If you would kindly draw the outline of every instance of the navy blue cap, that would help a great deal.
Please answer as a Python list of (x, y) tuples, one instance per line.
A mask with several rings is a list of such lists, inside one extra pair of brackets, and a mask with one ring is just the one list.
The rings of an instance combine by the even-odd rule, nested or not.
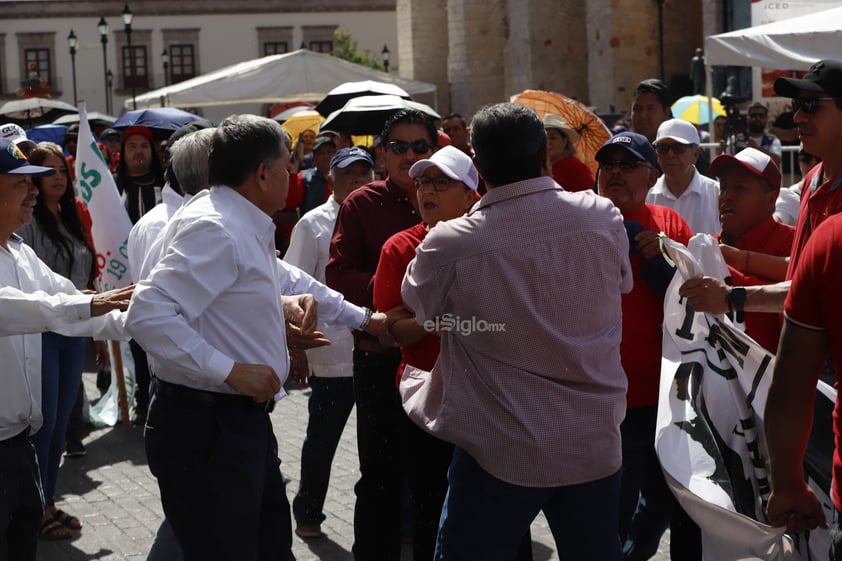
[(20, 148), (10, 139), (0, 139), (0, 174), (12, 174), (29, 175), (38, 177), (43, 176), (48, 176), (53, 174), (57, 171), (52, 168), (41, 166), (30, 165)]
[(345, 168), (357, 161), (363, 161), (373, 168), (374, 166), (374, 162), (370, 155), (365, 149), (358, 147), (349, 147), (347, 148), (343, 148), (337, 151), (332, 158), (329, 165), (330, 169), (333, 169), (334, 167)]
[(658, 167), (657, 157), (654, 148), (647, 138), (640, 134), (632, 132), (623, 132), (612, 137), (607, 141), (603, 145), (595, 155), (595, 160), (600, 162), (609, 148), (615, 146), (625, 149), (639, 160), (646, 161), (654, 167)]

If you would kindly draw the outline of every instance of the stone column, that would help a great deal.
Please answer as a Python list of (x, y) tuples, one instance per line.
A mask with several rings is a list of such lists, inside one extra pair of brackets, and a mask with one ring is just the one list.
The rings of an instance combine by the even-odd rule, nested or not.
[(436, 84), (438, 89), (435, 100), (420, 99), (435, 106), (443, 116), (449, 109), (448, 48), (447, 32), (448, 26), (446, 0), (397, 0), (396, 9), (397, 16), (398, 62), (399, 73), (402, 77)]

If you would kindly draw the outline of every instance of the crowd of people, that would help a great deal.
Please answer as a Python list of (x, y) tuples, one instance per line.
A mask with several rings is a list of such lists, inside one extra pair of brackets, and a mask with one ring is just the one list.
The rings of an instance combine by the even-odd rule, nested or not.
[[(803, 179), (791, 188), (782, 185), (780, 140), (768, 131), (768, 107), (749, 103), (745, 134), (723, 139), (721, 154), (709, 160), (697, 125), (671, 116), (669, 88), (659, 79), (642, 80), (633, 93), (629, 130), (613, 135), (596, 152), (593, 170), (578, 158), (579, 132), (563, 116), (507, 102), (484, 107), (469, 120), (453, 112), (439, 122), (408, 108), (388, 118), (374, 148), (354, 146), (348, 133), (327, 130), (293, 140), (274, 119), (236, 114), (215, 125), (202, 119), (181, 127), (164, 142), (147, 127), (100, 131), (101, 147), (133, 227), (126, 246), (133, 286), (96, 294), (97, 263), (89, 213), (73, 192), (74, 130), (62, 145), (30, 142), (16, 125), (0, 125), (0, 309), (0, 355), (6, 363), (0, 411), (0, 559), (34, 560), (38, 539), (68, 540), (83, 522), (55, 505), (61, 454), (80, 449), (68, 427), (78, 420), (87, 337), (130, 341), (138, 385), (135, 422), (143, 425), (148, 464), (158, 482), (164, 516), (148, 559), (293, 559), (292, 538), (321, 539), (332, 460), (347, 419), (355, 409), (360, 476), (355, 488), (353, 556), (359, 560), (397, 560), (408, 536), (414, 560), (532, 560), (530, 525), (540, 511), (546, 516), (561, 559), (640, 560), (652, 558), (668, 527), (672, 560), (702, 560), (701, 531), (670, 491), (655, 451), (665, 294), (676, 268), (662, 253), (660, 234), (685, 245), (695, 233), (715, 236), (728, 267), (730, 284), (709, 276), (685, 281), (680, 292), (696, 312), (735, 313), (749, 335), (778, 359), (765, 415), (771, 477), (767, 522), (793, 533), (829, 525), (802, 469), (817, 380), (827, 361), (842, 361), (842, 329), (833, 301), (840, 271), (842, 147), (842, 61), (816, 62), (803, 78), (778, 78), (774, 91), (791, 101)], [(286, 394), (287, 379), (311, 388), (299, 486), (290, 506), (269, 414)], [(837, 517), (842, 509), (842, 459), (837, 445), (833, 458), (833, 502)], [(842, 560), (842, 537), (835, 517), (829, 559)], [(104, 346), (96, 344), (97, 364), (105, 365)], [(838, 446), (842, 427), (838, 414), (833, 422)]]

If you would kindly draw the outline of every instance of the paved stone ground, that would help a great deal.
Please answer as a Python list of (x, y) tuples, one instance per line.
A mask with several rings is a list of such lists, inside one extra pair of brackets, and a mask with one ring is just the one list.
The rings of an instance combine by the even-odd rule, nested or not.
[[(39, 542), (38, 561), (81, 561), (85, 560), (144, 561), (161, 517), (161, 509), (157, 485), (146, 464), (141, 429), (116, 427), (92, 430), (85, 440), (88, 453), (83, 459), (66, 459), (60, 471), (58, 505), (83, 520), (84, 528), (69, 542)], [(353, 540), (353, 486), (358, 476), (354, 417), (352, 413), (334, 462), (330, 488), (325, 507), (327, 518), (322, 527), (326, 534), (323, 539), (304, 541), (294, 536), (294, 552), (298, 560), (348, 561), (353, 559), (350, 551)], [(290, 481), (287, 491), (291, 502), (298, 485), (300, 451), (306, 426), (308, 389), (291, 391), (290, 396), (282, 401), (272, 415), (283, 463), (282, 470)], [(557, 561), (555, 546), (545, 520), (541, 516), (532, 525), (534, 561)], [(95, 375), (87, 373), (84, 377), (89, 398), (96, 398), (99, 394), (95, 387)], [(656, 561), (668, 561), (668, 535), (662, 542)], [(402, 559), (411, 560), (411, 554), (406, 547)]]

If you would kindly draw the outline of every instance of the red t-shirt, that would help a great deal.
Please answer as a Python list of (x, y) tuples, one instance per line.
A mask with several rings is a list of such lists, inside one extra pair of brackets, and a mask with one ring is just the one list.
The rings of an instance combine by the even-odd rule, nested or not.
[[(424, 224), (420, 223), (390, 237), (383, 246), (374, 279), (374, 306), (379, 311), (387, 311), (402, 304), (401, 285), (409, 263), (415, 258), (417, 248), (428, 234)], [(398, 383), (407, 363), (424, 370), (431, 370), (437, 360), (440, 349), (440, 340), (437, 335), (431, 334), (412, 345), (401, 347), (402, 359), (396, 374), (396, 383)]]
[[(736, 240), (734, 246), (739, 249), (779, 256), (789, 256), (791, 251), (795, 232), (793, 227), (776, 221), (770, 216), (763, 222)], [(772, 354), (776, 354), (782, 323), (782, 316), (778, 314), (762, 312), (745, 312), (746, 332)], [(733, 280), (734, 286), (754, 286), (770, 284), (778, 282), (772, 279), (766, 279), (751, 275), (746, 275), (729, 266), (729, 270)]]
[(552, 169), (552, 173), (553, 179), (567, 191), (578, 192), (593, 189), (595, 184), (594, 177), (590, 169), (584, 163), (574, 156), (566, 156), (553, 164)]
[[(658, 404), (659, 385), (662, 351), (662, 338), (664, 298), (643, 279), (641, 271), (645, 260), (637, 253), (632, 251), (630, 258), (634, 283), (632, 291), (622, 295), (622, 338), (620, 346), (621, 362), (628, 378), (627, 408), (635, 408)], [(624, 216), (624, 220), (636, 220), (647, 230), (658, 232), (663, 231), (670, 239), (686, 245), (692, 235), (692, 231), (680, 215), (670, 208), (647, 204), (639, 212)]]
[[(842, 284), (842, 214), (829, 218), (816, 229), (804, 248), (801, 257), (792, 277), (792, 285), (785, 302), (784, 313), (789, 320), (808, 328), (824, 330), (828, 334), (831, 355), (835, 365), (842, 365), (842, 302), (839, 289)], [(840, 401), (837, 397), (833, 417), (835, 444), (833, 459), (833, 481), (832, 496), (836, 510), (842, 510), (842, 460), (840, 454), (842, 427)], [(836, 387), (840, 385), (842, 369), (836, 368)], [(818, 376), (819, 372), (804, 372), (805, 376)]]
[(820, 184), (814, 192), (812, 188), (815, 176), (823, 172), (823, 164), (819, 164), (807, 173), (804, 179), (799, 214), (792, 249), (790, 254), (791, 258), (787, 274), (787, 280), (792, 278), (801, 253), (811, 234), (822, 222), (832, 215), (842, 212), (842, 186), (832, 190), (833, 180)]

